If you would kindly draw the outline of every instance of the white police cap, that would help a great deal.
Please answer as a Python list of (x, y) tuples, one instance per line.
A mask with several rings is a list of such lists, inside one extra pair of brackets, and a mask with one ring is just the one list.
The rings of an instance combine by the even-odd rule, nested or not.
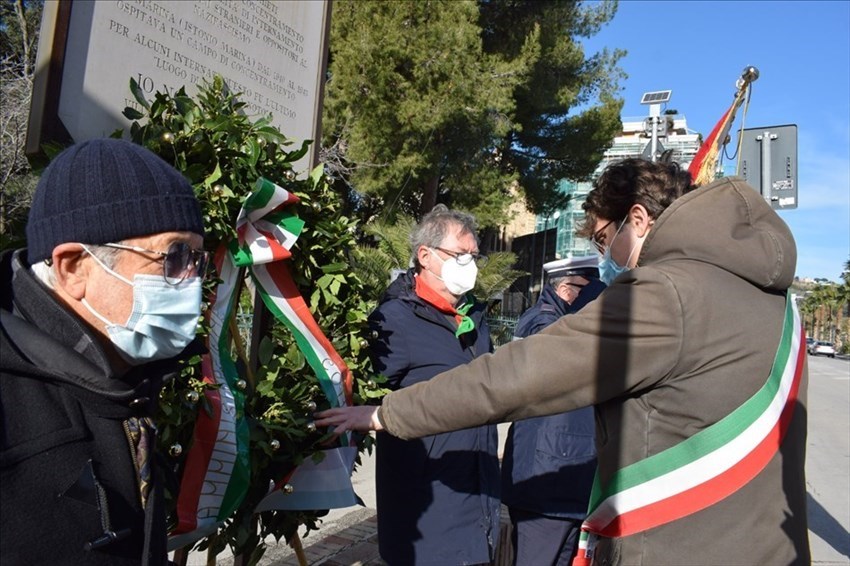
[(570, 276), (599, 277), (598, 265), (599, 261), (599, 256), (595, 254), (586, 256), (570, 257), (550, 262), (544, 264), (543, 268), (549, 278)]

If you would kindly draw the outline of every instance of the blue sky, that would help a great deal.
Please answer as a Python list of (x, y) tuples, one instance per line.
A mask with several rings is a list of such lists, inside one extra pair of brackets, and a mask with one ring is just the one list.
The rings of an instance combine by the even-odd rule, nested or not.
[[(665, 1), (621, 0), (613, 21), (585, 42), (587, 55), (604, 47), (625, 49), (628, 53), (619, 65), (630, 76), (622, 83), (623, 117), (647, 116), (648, 107), (639, 104), (643, 92), (672, 89), (672, 97), (667, 106), (687, 116), (688, 127), (706, 136), (732, 102), (736, 80), (747, 65), (757, 66), (761, 76), (753, 85), (752, 97), (744, 126), (750, 128), (796, 124), (798, 128), (798, 208), (778, 213), (793, 231), (798, 247), (797, 276), (839, 280), (845, 262), (850, 258), (850, 1)], [(743, 107), (733, 125), (729, 156), (734, 153)], [(734, 174), (734, 161), (723, 160), (729, 173)]]

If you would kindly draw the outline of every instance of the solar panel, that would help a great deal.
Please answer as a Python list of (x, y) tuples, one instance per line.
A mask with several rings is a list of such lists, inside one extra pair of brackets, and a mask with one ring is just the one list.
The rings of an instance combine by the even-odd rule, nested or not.
[(658, 104), (667, 102), (671, 99), (672, 90), (664, 90), (662, 91), (656, 91), (644, 93), (641, 100), (641, 104)]

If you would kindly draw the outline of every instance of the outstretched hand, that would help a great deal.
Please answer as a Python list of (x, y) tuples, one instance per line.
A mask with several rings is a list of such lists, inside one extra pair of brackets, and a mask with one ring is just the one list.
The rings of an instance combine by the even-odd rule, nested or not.
[(363, 432), (384, 430), (377, 415), (379, 407), (373, 406), (361, 405), (359, 406), (354, 406), (334, 408), (314, 413), (315, 420), (314, 423), (317, 427), (326, 427), (330, 426), (334, 427), (334, 433), (339, 434), (348, 431), (358, 431)]

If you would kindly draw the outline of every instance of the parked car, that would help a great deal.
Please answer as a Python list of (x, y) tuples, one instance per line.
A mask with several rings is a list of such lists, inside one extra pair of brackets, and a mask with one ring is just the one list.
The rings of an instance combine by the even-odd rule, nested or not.
[(830, 342), (818, 341), (814, 341), (810, 347), (809, 345), (809, 355), (825, 355), (831, 358), (835, 358), (835, 352), (834, 345)]
[(815, 341), (814, 339), (810, 337), (806, 337), (806, 346), (807, 352), (811, 353), (810, 350)]

